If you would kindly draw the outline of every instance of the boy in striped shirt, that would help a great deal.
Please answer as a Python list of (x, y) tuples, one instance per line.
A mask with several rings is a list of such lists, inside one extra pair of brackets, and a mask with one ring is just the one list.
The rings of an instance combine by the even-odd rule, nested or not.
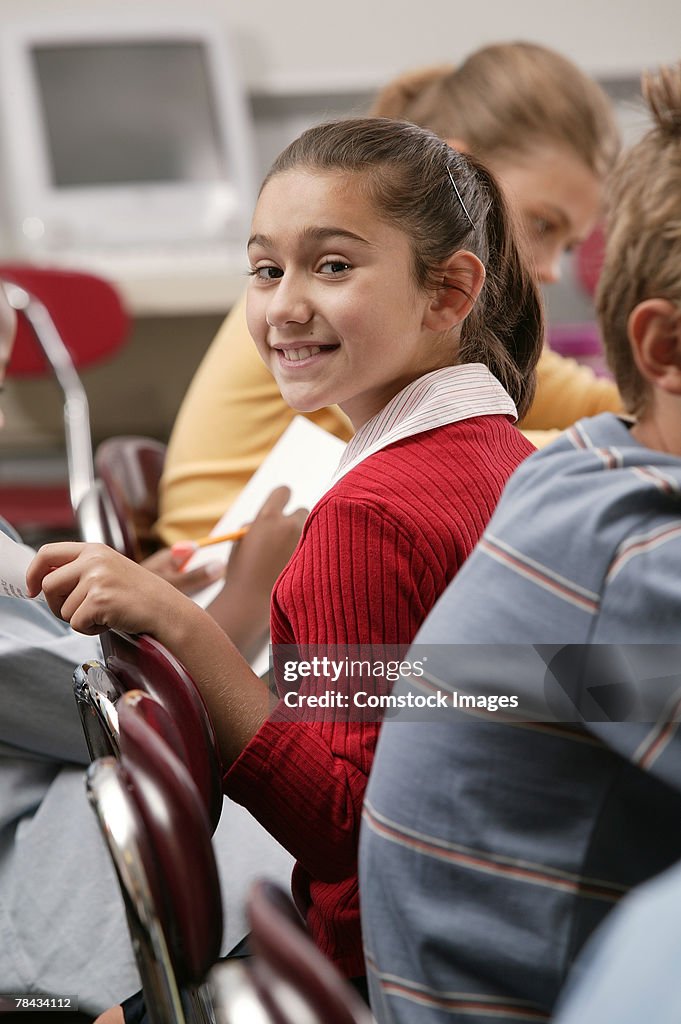
[[(459, 692), (474, 674), (470, 666), (488, 659), (487, 693), (520, 695), (520, 716), (440, 713), (437, 721), (414, 722), (406, 710), (384, 725), (366, 798), (360, 860), (363, 931), (373, 1009), (379, 1022), (548, 1021), (569, 967), (584, 941), (622, 894), (681, 858), (681, 747), (676, 720), (681, 702), (681, 177), (681, 64), (643, 82), (654, 127), (619, 163), (611, 187), (606, 260), (599, 287), (598, 308), (607, 354), (630, 417), (607, 414), (581, 421), (516, 470), (480, 543), (418, 632), (410, 657), (428, 656), (428, 679), (399, 683), (396, 693), (427, 688)], [(465, 656), (461, 645), (489, 645)]]

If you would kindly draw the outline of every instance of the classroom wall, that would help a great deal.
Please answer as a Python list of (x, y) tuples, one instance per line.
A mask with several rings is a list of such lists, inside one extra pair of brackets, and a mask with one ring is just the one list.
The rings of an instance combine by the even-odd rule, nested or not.
[[(641, 69), (681, 57), (681, 4), (676, 0), (616, 0), (573, 0), (569, 5), (551, 0), (493, 0), (483, 5), (465, 5), (454, 0), (429, 0), (420, 6), (412, 0), (394, 0), (390, 5), (362, 0), (347, 0), (338, 6), (301, 0), (249, 3), (220, 0), (196, 0), (189, 4), (159, 0), (120, 0), (113, 8), (110, 0), (0, 0), (0, 19), (114, 10), (124, 17), (126, 10), (157, 12), (161, 21), (172, 11), (206, 12), (220, 17), (229, 33), (254, 113), (259, 173), (265, 170), (275, 153), (304, 127), (326, 116), (362, 111), (376, 87), (405, 68), (442, 61), (456, 61), (473, 48), (498, 39), (524, 38), (555, 46), (601, 80), (619, 102), (625, 127), (635, 134), (641, 127), (640, 115), (631, 104)], [(135, 323), (129, 344), (120, 357), (83, 375), (90, 399), (95, 441), (120, 432), (140, 432), (166, 439), (185, 390), (220, 320), (213, 316), (142, 318)], [(0, 439), (0, 453), (27, 452), (62, 446), (60, 395), (49, 381), (10, 383), (4, 400), (10, 424)], [(549, 311), (555, 319), (581, 319), (590, 309), (568, 284), (549, 291)], [(159, 373), (159, 367), (172, 367), (172, 373)]]
[(390, 5), (362, 0), (346, 0), (341, 6), (314, 4), (306, 0), (288, 0), (285, 5), (271, 3), (230, 5), (214, 0), (209, 7), (224, 14), (226, 22), (239, 34), (247, 61), (245, 70), (250, 86), (260, 83), (265, 90), (287, 90), (297, 83), (315, 88), (318, 82), (356, 85), (367, 83), (376, 85), (402, 69), (421, 63), (457, 60), (469, 50), (497, 38), (526, 38), (557, 47), (596, 75), (625, 75), (648, 63), (679, 58), (681, 6), (673, 0), (657, 0), (645, 5), (635, 0), (575, 0), (569, 4), (550, 0), (491, 0), (478, 6), (449, 0), (428, 0), (422, 5), (409, 0), (394, 0)]
[[(309, 0), (259, 0), (258, 4), (223, 0), (195, 0), (187, 7), (216, 14), (234, 34), (248, 86), (269, 91), (314, 90), (320, 87), (352, 88), (376, 85), (399, 70), (423, 62), (458, 59), (465, 52), (494, 38), (527, 38), (556, 46), (596, 75), (626, 75), (649, 63), (677, 58), (681, 36), (681, 5), (675, 0), (615, 0), (573, 0), (568, 4), (552, 0), (493, 0), (477, 5), (447, 0), (428, 0), (420, 5), (410, 0), (392, 0), (391, 5), (363, 0), (344, 0), (342, 5), (314, 3)], [(114, 10), (157, 10), (161, 17), (184, 6), (176, 0), (121, 0), (113, 6), (110, 0), (0, 0), (0, 15), (31, 15), (36, 12)]]

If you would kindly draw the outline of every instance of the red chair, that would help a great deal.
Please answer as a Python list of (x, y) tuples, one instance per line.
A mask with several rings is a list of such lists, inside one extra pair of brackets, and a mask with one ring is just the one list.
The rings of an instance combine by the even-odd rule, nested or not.
[(220, 953), (222, 933), (222, 907), (218, 875), (211, 843), (210, 825), (201, 800), (188, 770), (158, 730), (158, 710), (154, 724), (150, 724), (148, 705), (156, 702), (132, 692), (123, 695), (118, 705), (121, 757), (98, 759), (88, 769), (87, 790), (117, 873), (149, 1017), (153, 1024), (202, 1024), (213, 1019), (205, 978)]
[(112, 356), (125, 343), (129, 328), (129, 318), (114, 287), (102, 279), (85, 273), (43, 268), (11, 263), (0, 263), (0, 280), (4, 284), (9, 303), (18, 313), (17, 335), (7, 374), (18, 377), (37, 377), (52, 372), (64, 394), (64, 417), (70, 500), (73, 516), (85, 540), (104, 540), (99, 513), (99, 501), (92, 498), (95, 487), (88, 401), (77, 370)]
[(248, 899), (248, 912), (251, 926), (250, 941), (254, 956), (246, 961), (227, 961), (216, 965), (210, 973), (209, 984), (218, 1024), (248, 1024), (255, 1020), (276, 1024), (337, 1024), (372, 1024), (373, 1018), (364, 1002), (313, 942), (289, 896), (278, 886), (263, 880), (253, 886)]
[(104, 441), (98, 446), (95, 456), (95, 471), (104, 486), (122, 538), (123, 553), (136, 561), (140, 561), (159, 546), (152, 531), (157, 518), (159, 486), (165, 459), (166, 447), (163, 443), (150, 438), (138, 436), (115, 436)]
[(201, 797), (212, 829), (216, 827), (222, 808), (222, 771), (215, 733), (202, 697), (185, 669), (164, 646), (150, 636), (132, 636), (109, 630), (101, 635), (101, 639), (105, 660), (104, 666), (95, 661), (79, 666), (74, 673), (74, 693), (91, 758), (120, 754), (120, 730), (117, 710), (121, 697), (129, 690), (140, 691), (157, 700), (179, 731), (180, 752)]

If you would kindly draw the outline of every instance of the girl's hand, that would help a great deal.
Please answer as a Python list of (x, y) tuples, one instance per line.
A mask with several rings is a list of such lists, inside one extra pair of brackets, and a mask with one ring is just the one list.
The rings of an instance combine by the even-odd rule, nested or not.
[(91, 636), (112, 627), (130, 633), (149, 633), (162, 640), (159, 628), (172, 617), (178, 603), (186, 600), (168, 583), (126, 557), (101, 544), (57, 543), (42, 546), (29, 566), (26, 578), (29, 593), (35, 597), (42, 589), (53, 613), (68, 622), (77, 631)]
[(175, 555), (171, 548), (163, 548), (144, 559), (140, 564), (153, 573), (166, 581), (184, 594), (191, 595), (217, 581), (223, 579), (225, 572), (225, 564), (218, 561), (204, 565), (190, 571), (182, 571), (182, 566), (186, 560), (186, 555)]
[(277, 577), (288, 562), (299, 540), (308, 510), (300, 508), (289, 514), (284, 513), (284, 509), (290, 497), (290, 488), (281, 485), (270, 493), (251, 524), (245, 537), (233, 546), (227, 566), (226, 580), (229, 584), (242, 588), (243, 592), (268, 600)]
[(288, 515), (283, 512), (290, 495), (289, 488), (279, 487), (271, 493), (261, 508), (244, 538), (233, 547), (227, 566), (224, 587), (207, 610), (228, 634), (247, 659), (254, 658), (268, 638), (271, 594), (276, 579), (288, 561), (299, 539), (307, 514), (306, 510), (299, 509)]

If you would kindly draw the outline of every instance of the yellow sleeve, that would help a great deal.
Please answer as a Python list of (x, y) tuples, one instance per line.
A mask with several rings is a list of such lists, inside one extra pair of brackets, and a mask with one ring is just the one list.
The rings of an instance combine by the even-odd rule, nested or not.
[[(247, 329), (244, 298), (233, 309), (222, 325), (194, 376), (177, 416), (169, 443), (159, 497), (159, 519), (155, 527), (163, 543), (170, 544), (180, 539), (201, 537), (208, 533), (254, 472), (296, 414), (283, 400), (274, 380), (260, 358)], [(307, 414), (309, 419), (345, 440), (352, 435), (351, 425), (338, 408), (334, 407)]]
[(522, 432), (526, 439), (530, 441), (537, 449), (543, 448), (555, 440), (561, 435), (562, 431), (557, 429), (537, 430), (527, 430), (523, 429)]
[[(610, 379), (598, 377), (589, 367), (578, 364), (575, 360), (566, 358), (545, 347), (537, 367), (537, 386), (535, 398), (529, 411), (519, 425), (523, 431), (542, 431), (556, 428), (563, 430), (582, 417), (595, 415), (604, 411), (619, 412), (622, 408), (621, 398), (616, 386)], [(537, 439), (532, 437), (533, 442), (537, 444)]]

